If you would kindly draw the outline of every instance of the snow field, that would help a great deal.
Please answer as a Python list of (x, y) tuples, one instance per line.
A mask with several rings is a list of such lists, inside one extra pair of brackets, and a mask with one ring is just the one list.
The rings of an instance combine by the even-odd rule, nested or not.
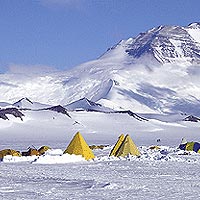
[[(71, 118), (61, 114), (48, 111), (41, 111), (37, 112), (29, 111), (25, 111), (25, 120), (22, 122), (12, 118), (4, 123), (10, 123), (9, 127), (1, 127), (0, 131), (1, 135), (1, 139), (0, 143), (1, 149), (10, 148), (21, 150), (31, 145), (38, 147), (45, 145), (52, 147), (53, 151), (48, 151), (44, 156), (36, 157), (18, 157), (6, 156), (0, 164), (0, 199), (5, 200), (13, 199), (18, 200), (24, 199), (29, 200), (50, 200), (67, 199), (71, 200), (88, 199), (106, 199), (104, 200), (126, 199), (130, 200), (135, 199), (186, 199), (199, 198), (200, 179), (198, 175), (198, 170), (200, 166), (200, 155), (190, 151), (186, 156), (184, 152), (177, 149), (182, 137), (186, 137), (189, 141), (198, 141), (199, 137), (199, 123), (185, 122), (181, 121), (185, 116), (177, 114), (171, 115), (160, 115), (148, 114), (144, 115), (150, 121), (139, 121), (127, 114), (114, 114), (79, 112), (69, 112)], [(89, 145), (96, 144), (110, 145), (102, 150), (93, 150), (96, 157), (93, 161), (85, 161), (82, 157), (73, 155), (61, 155), (78, 129)], [(133, 140), (138, 147), (142, 156), (138, 158), (130, 156), (126, 158), (122, 158), (108, 157), (113, 145), (116, 143), (118, 137), (121, 133), (130, 134)], [(162, 148), (154, 151), (147, 148), (151, 145), (158, 145)], [(159, 143), (155, 142), (158, 138), (162, 139)], [(74, 124), (75, 120), (79, 123)]]
[[(107, 157), (112, 147), (107, 147), (102, 150), (95, 150), (94, 152), (97, 157), (92, 161), (58, 164), (54, 163), (53, 165), (45, 164), (30, 164), (27, 162), (9, 163), (1, 162), (0, 181), (0, 198), (4, 200), (13, 199), (63, 199), (97, 199), (133, 199), (191, 199), (200, 197), (199, 190), (200, 185), (199, 183), (200, 179), (197, 170), (200, 166), (200, 156), (195, 153), (189, 153), (189, 155), (178, 155), (184, 153), (175, 148), (171, 148), (166, 146), (161, 146), (161, 150), (150, 150), (147, 146), (138, 147), (143, 155), (139, 158), (134, 157), (122, 158)], [(47, 162), (49, 156), (55, 157), (58, 155), (50, 155), (53, 151), (48, 153)], [(60, 151), (56, 150), (58, 154)]]

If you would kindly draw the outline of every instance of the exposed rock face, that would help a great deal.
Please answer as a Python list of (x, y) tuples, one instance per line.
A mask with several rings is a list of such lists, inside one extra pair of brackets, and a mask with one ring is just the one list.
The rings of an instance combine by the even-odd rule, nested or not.
[(200, 121), (200, 118), (196, 117), (192, 115), (191, 115), (187, 117), (183, 120), (185, 121), (198, 122)]
[(41, 110), (49, 110), (64, 114), (71, 118), (71, 117), (68, 113), (66, 109), (60, 105), (56, 105), (58, 106), (48, 107), (50, 108), (40, 109)]
[(161, 26), (152, 29), (144, 33), (140, 33), (136, 38), (130, 38), (127, 40), (122, 40), (119, 44), (109, 50), (113, 50), (120, 47), (118, 46), (123, 46), (125, 52), (126, 52), (133, 58), (137, 59), (142, 57), (146, 55), (150, 56), (156, 60), (161, 63), (171, 63), (183, 61), (186, 62), (200, 64), (200, 27), (199, 23), (194, 23), (185, 27), (177, 26)]
[(1, 109), (0, 112), (0, 118), (4, 119), (5, 120), (9, 120), (8, 115), (7, 117), (8, 114), (12, 115), (16, 117), (19, 117), (23, 122), (23, 118), (21, 118), (25, 115), (16, 108), (4, 108), (6, 109)]
[(80, 99), (65, 106), (68, 109), (66, 110), (75, 111), (83, 111), (83, 110), (87, 111), (91, 111), (106, 112), (113, 112), (113, 110), (109, 108), (105, 107), (98, 103), (96, 103), (84, 97), (85, 98)]

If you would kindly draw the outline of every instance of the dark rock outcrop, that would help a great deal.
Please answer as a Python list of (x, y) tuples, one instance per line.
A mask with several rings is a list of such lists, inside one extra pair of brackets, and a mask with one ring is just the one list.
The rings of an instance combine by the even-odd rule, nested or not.
[(200, 121), (200, 118), (196, 117), (192, 115), (191, 115), (187, 117), (182, 121), (198, 122)]
[(53, 111), (64, 114), (65, 115), (66, 115), (71, 118), (72, 117), (68, 114), (67, 109), (66, 109), (60, 105), (56, 105), (58, 106), (48, 107), (50, 108), (40, 109), (41, 110), (48, 110)]
[(5, 120), (9, 120), (8, 115), (7, 117), (8, 114), (12, 115), (16, 117), (19, 117), (23, 122), (23, 118), (21, 118), (25, 115), (23, 113), (16, 108), (4, 108), (6, 109), (1, 109), (0, 112), (0, 118), (4, 119)]

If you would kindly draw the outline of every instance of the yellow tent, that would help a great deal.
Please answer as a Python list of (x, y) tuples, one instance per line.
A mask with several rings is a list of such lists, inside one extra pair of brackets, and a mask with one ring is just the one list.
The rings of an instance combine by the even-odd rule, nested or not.
[(92, 151), (89, 147), (88, 145), (81, 134), (79, 133), (81, 132), (77, 132), (76, 134), (70, 143), (67, 148), (64, 152), (64, 154), (66, 153), (70, 154), (81, 155), (87, 160), (92, 159), (95, 157)]
[(118, 150), (124, 139), (124, 134), (121, 134), (118, 138), (118, 140), (115, 145), (111, 151), (109, 156), (115, 156), (117, 150)]
[(26, 152), (22, 152), (22, 156), (33, 156), (34, 155), (39, 156), (40, 154), (38, 150), (37, 149), (29, 148), (30, 149)]
[(193, 151), (194, 146), (194, 142), (187, 142), (185, 150), (189, 151)]
[(5, 150), (1, 150), (0, 153), (0, 159), (4, 159), (2, 158), (7, 155), (17, 156), (21, 156), (21, 154), (19, 152), (12, 149), (3, 149)]
[(130, 154), (131, 155), (139, 156), (140, 154), (139, 150), (138, 150), (136, 145), (135, 145), (133, 141), (129, 135), (126, 135), (123, 141), (119, 147), (116, 151), (115, 156), (118, 157), (124, 157)]
[(52, 149), (48, 146), (43, 146), (39, 148), (38, 151), (40, 155), (43, 155), (47, 150)]

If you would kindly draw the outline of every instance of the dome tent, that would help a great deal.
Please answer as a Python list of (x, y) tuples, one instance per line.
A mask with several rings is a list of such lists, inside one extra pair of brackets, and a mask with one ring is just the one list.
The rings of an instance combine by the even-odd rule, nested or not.
[(5, 150), (1, 150), (0, 153), (0, 160), (2, 160), (4, 156), (8, 155), (17, 156), (21, 156), (20, 152), (17, 151), (12, 149), (3, 149)]
[(200, 153), (200, 143), (196, 142), (186, 142), (188, 141), (184, 138), (183, 137), (180, 146), (179, 144), (179, 149), (189, 151), (195, 151), (196, 153)]

